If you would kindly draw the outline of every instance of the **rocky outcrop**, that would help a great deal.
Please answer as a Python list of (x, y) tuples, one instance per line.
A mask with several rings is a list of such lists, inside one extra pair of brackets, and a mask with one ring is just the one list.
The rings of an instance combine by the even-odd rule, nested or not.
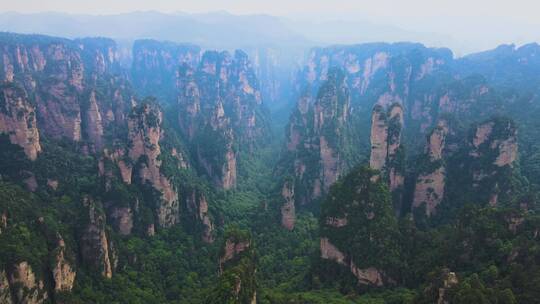
[(63, 239), (59, 235), (57, 247), (54, 252), (54, 262), (52, 272), (54, 283), (54, 290), (57, 292), (68, 292), (72, 290), (75, 280), (76, 276), (76, 272), (74, 268), (67, 258), (66, 253), (66, 247)]
[[(350, 103), (349, 92), (345, 85), (343, 72), (337, 69), (331, 69), (327, 76), (327, 81), (322, 84), (315, 100), (308, 93), (299, 99), (296, 109), (291, 116), (288, 128), (286, 149), (288, 153), (284, 157), (290, 163), (284, 164), (292, 177), (294, 185), (291, 190), (294, 194), (294, 200), (297, 205), (306, 205), (319, 198), (328, 191), (331, 185), (335, 183), (345, 168), (345, 161), (342, 154), (343, 150), (350, 109)], [(286, 209), (291, 210), (288, 206)]]
[(282, 187), (281, 196), (285, 202), (281, 205), (281, 225), (288, 230), (293, 230), (294, 228), (296, 216), (295, 213), (294, 186), (294, 184), (290, 181), (286, 181)]
[(161, 127), (162, 119), (162, 113), (157, 105), (149, 103), (143, 103), (132, 110), (129, 117), (128, 124), (130, 148), (128, 154), (133, 163), (138, 164), (138, 175), (141, 182), (150, 184), (160, 193), (161, 197), (157, 210), (157, 221), (161, 227), (169, 227), (179, 222), (179, 199), (177, 191), (166, 176), (160, 172), (161, 161), (159, 157), (161, 153), (161, 148), (159, 142), (163, 135), (163, 131)]
[[(383, 261), (392, 250), (398, 247), (396, 236), (391, 235), (397, 231), (397, 222), (393, 211), (389, 193), (386, 185), (380, 178), (374, 179), (378, 172), (368, 168), (356, 168), (332, 188), (321, 206), (321, 220), (320, 257), (324, 262), (319, 275), (325, 281), (341, 281), (348, 285), (350, 281), (342, 281), (342, 275), (353, 275), (356, 279), (355, 285), (360, 285), (376, 287), (392, 284), (391, 261)], [(375, 235), (373, 231), (385, 231)]]
[(86, 224), (81, 233), (80, 239), (81, 255), (83, 263), (88, 267), (92, 268), (106, 278), (111, 278), (113, 273), (114, 265), (112, 261), (114, 254), (111, 247), (111, 243), (108, 238), (106, 230), (106, 222), (105, 215), (101, 209), (101, 206), (91, 198), (85, 197), (83, 201), (83, 205), (87, 212), (84, 216), (86, 220)]
[(468, 129), (461, 129), (455, 124), (450, 125), (451, 120), (440, 119), (437, 125), (429, 135), (424, 155), (419, 161), (415, 188), (412, 206), (414, 210), (425, 206), (425, 215), (429, 217), (437, 213), (437, 207), (445, 202), (457, 206), (464, 203), (463, 199), (493, 206), (497, 205), (499, 200), (508, 200), (519, 187), (520, 180), (513, 168), (517, 158), (517, 130), (513, 121), (502, 117), (496, 117), (479, 123), (475, 123)]
[(23, 89), (13, 84), (7, 83), (0, 86), (0, 133), (7, 133), (12, 144), (16, 144), (23, 148), (25, 153), (30, 160), (35, 160), (41, 150), (39, 132), (37, 125), (36, 115), (34, 107), (30, 104), (28, 97)]
[(133, 46), (133, 60), (131, 73), (134, 85), (142, 96), (155, 96), (166, 101), (173, 101), (176, 94), (176, 86), (178, 67), (182, 65), (186, 65), (190, 67), (197, 67), (200, 60), (200, 48), (194, 45), (155, 41), (156, 40), (136, 40)]
[(219, 266), (220, 272), (223, 272), (225, 263), (236, 258), (243, 252), (249, 249), (251, 245), (251, 241), (246, 239), (232, 237), (226, 239), (224, 246), (222, 250), (222, 253), (219, 259)]
[(516, 189), (512, 188), (511, 178), (514, 166), (517, 159), (518, 146), (517, 139), (517, 129), (514, 122), (509, 119), (501, 117), (497, 117), (488, 120), (476, 125), (472, 138), (469, 144), (470, 167), (473, 183), (473, 188), (479, 188), (483, 189), (482, 191), (472, 190), (481, 193), (485, 191), (483, 198), (478, 199), (492, 205), (497, 205), (501, 195), (507, 200), (509, 194)]
[(195, 220), (198, 225), (202, 228), (202, 238), (204, 242), (209, 243), (213, 243), (215, 239), (214, 232), (214, 224), (210, 215), (208, 202), (203, 192), (199, 189), (188, 189), (186, 196), (186, 202), (187, 208), (190, 214), (194, 215)]
[(404, 155), (403, 149), (401, 145), (402, 130), (404, 122), (403, 113), (403, 109), (398, 98), (385, 94), (379, 98), (378, 104), (373, 108), (372, 115), (370, 140), (371, 144), (370, 165), (372, 169), (379, 170), (384, 180), (389, 186), (393, 194), (394, 205), (398, 214), (401, 209), (402, 194), (405, 180)]
[(436, 211), (437, 206), (441, 203), (444, 197), (446, 170), (444, 165), (443, 156), (446, 138), (449, 131), (449, 127), (447, 121), (441, 120), (429, 136), (426, 148), (426, 162), (429, 164), (425, 172), (420, 173), (416, 181), (413, 202), (413, 208), (418, 208), (425, 205), (425, 214), (429, 216), (433, 215)]
[(449, 302), (447, 299), (447, 294), (450, 289), (455, 286), (459, 283), (456, 273), (452, 272), (449, 271), (445, 269), (443, 272), (442, 278), (442, 285), (439, 289), (438, 291), (438, 295), (437, 304), (448, 304)]
[[(253, 149), (267, 141), (264, 135), (268, 133), (259, 85), (251, 64), (246, 54), (241, 51), (236, 51), (233, 57), (227, 52), (206, 51), (202, 57), (200, 64), (196, 68), (186, 63), (180, 66), (177, 83), (178, 92), (179, 123), (183, 133), (195, 146), (196, 156), (202, 170), (213, 180), (215, 184), (225, 189), (235, 188), (236, 183), (236, 161), (242, 150), (248, 155)], [(237, 146), (238, 151), (232, 147)]]
[[(39, 126), (39, 135), (58, 139), (65, 138), (75, 141), (88, 140), (93, 152), (99, 152), (103, 146), (104, 129), (114, 129), (111, 123), (122, 124), (124, 114), (128, 108), (126, 102), (129, 91), (122, 76), (112, 76), (120, 73), (115, 42), (109, 39), (99, 38), (71, 40), (35, 35), (5, 34), (0, 35), (0, 55), (1, 59), (0, 77), (7, 81), (2, 88), (18, 87), (18, 92), (3, 90), (12, 109), (17, 105), (18, 121), (27, 120), (28, 126), (13, 134), (12, 140), (16, 139), (18, 144), (25, 144), (25, 150), (32, 158), (39, 150), (39, 138), (36, 126)], [(32, 107), (28, 102), (24, 103), (27, 95), (32, 98)], [(39, 117), (36, 125), (35, 116)]]
[(11, 304), (13, 303), (12, 298), (11, 292), (8, 279), (7, 274), (5, 270), (0, 268), (0, 303)]
[(398, 155), (401, 144), (401, 135), (403, 124), (403, 111), (402, 107), (398, 102), (386, 107), (378, 103), (374, 108), (372, 114), (372, 119), (371, 134), (370, 138), (371, 142), (370, 167), (375, 170), (386, 171), (389, 173), (393, 169), (395, 170), (400, 168), (396, 168), (394, 163), (398, 161)]
[(374, 267), (370, 267), (365, 269), (359, 269), (354, 263), (354, 262), (338, 249), (326, 238), (321, 238), (320, 243), (321, 258), (333, 261), (341, 265), (348, 267), (357, 280), (359, 285), (379, 286), (383, 286), (383, 273)]
[(89, 107), (86, 113), (85, 119), (86, 124), (87, 134), (90, 141), (94, 143), (96, 150), (100, 151), (103, 146), (103, 134), (104, 134), (102, 117), (100, 111), (96, 98), (96, 91), (91, 91), (89, 98)]
[(133, 217), (134, 217), (132, 209), (129, 207), (115, 207), (111, 213), (110, 216), (114, 223), (116, 227), (116, 231), (122, 235), (130, 235), (132, 231), (134, 225), (133, 221), (134, 221)]
[(43, 280), (36, 277), (36, 275), (32, 269), (31, 265), (28, 262), (24, 261), (14, 265), (12, 270), (9, 273), (8, 280), (11, 287), (11, 293), (15, 303), (20, 303), (35, 304), (44, 303), (48, 298), (45, 285)]
[(249, 233), (235, 228), (230, 228), (225, 233), (225, 239), (220, 253), (219, 264), (219, 279), (215, 288), (210, 293), (205, 303), (257, 303), (256, 291), (257, 287), (256, 280), (256, 261), (254, 251)]

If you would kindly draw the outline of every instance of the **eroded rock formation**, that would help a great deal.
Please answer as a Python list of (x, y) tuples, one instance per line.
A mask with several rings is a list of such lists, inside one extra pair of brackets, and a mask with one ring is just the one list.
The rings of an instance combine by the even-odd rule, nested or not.
[[(356, 285), (381, 286), (392, 283), (389, 264), (381, 260), (382, 255), (377, 255), (376, 250), (383, 250), (386, 254), (397, 245), (396, 240), (391, 231), (396, 231), (397, 225), (387, 187), (380, 178), (374, 179), (378, 172), (367, 168), (356, 168), (333, 187), (321, 207), (321, 223), (320, 256), (323, 261), (333, 262), (322, 268), (319, 275), (325, 280), (339, 279), (328, 275), (325, 267), (334, 268), (328, 271), (337, 275), (342, 274), (352, 274), (356, 279)], [(374, 234), (372, 229), (382, 229), (387, 232)], [(340, 265), (337, 271), (335, 264)], [(378, 196), (374, 196), (375, 192)]]
[(111, 247), (111, 243), (107, 236), (105, 215), (103, 212), (99, 203), (88, 197), (84, 197), (83, 204), (87, 213), (85, 216), (87, 223), (83, 229), (80, 239), (81, 247), (81, 255), (84, 264), (98, 272), (105, 278), (111, 278), (113, 274), (114, 264), (113, 258), (114, 254)]
[(72, 263), (68, 260), (66, 252), (66, 248), (65, 243), (61, 236), (58, 236), (58, 242), (57, 247), (55, 251), (53, 268), (52, 273), (54, 281), (54, 288), (56, 292), (68, 292), (72, 290), (75, 280), (76, 276), (76, 272)]
[(418, 208), (424, 204), (425, 204), (425, 212), (427, 216), (430, 216), (436, 212), (436, 208), (440, 204), (444, 197), (446, 170), (444, 164), (443, 155), (445, 147), (445, 142), (449, 131), (449, 127), (447, 121), (441, 120), (429, 136), (426, 148), (426, 153), (427, 157), (426, 161), (429, 165), (427, 167), (425, 172), (420, 173), (416, 181), (413, 202), (413, 208)]
[(285, 228), (289, 230), (293, 230), (294, 228), (296, 217), (295, 211), (294, 188), (294, 184), (290, 181), (286, 181), (284, 184), (281, 192), (281, 196), (285, 202), (283, 204), (281, 207), (281, 225)]
[(138, 175), (142, 183), (148, 182), (160, 193), (161, 199), (156, 212), (159, 225), (163, 227), (169, 227), (179, 222), (179, 199), (177, 191), (166, 176), (160, 172), (161, 161), (159, 157), (161, 153), (160, 143), (159, 142), (163, 135), (161, 126), (162, 120), (162, 113), (156, 104), (144, 103), (133, 109), (130, 115), (128, 122), (130, 148), (128, 154), (133, 163), (137, 165)]

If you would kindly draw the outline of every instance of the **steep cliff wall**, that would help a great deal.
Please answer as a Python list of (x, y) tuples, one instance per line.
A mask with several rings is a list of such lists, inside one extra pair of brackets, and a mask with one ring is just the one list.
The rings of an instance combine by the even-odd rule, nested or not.
[(86, 224), (81, 232), (80, 238), (82, 262), (87, 266), (93, 269), (106, 278), (110, 278), (112, 277), (115, 266), (113, 249), (106, 230), (106, 222), (105, 215), (100, 204), (89, 197), (84, 197), (83, 205), (87, 212), (84, 216)]
[(321, 86), (315, 101), (311, 103), (312, 98), (307, 95), (300, 98), (296, 109), (291, 116), (290, 122), (288, 126), (287, 142), (285, 159), (291, 160), (294, 171), (290, 172), (295, 181), (295, 200), (297, 204), (308, 204), (313, 200), (322, 196), (337, 179), (343, 171), (345, 166), (342, 151), (344, 147), (345, 136), (350, 108), (349, 92), (344, 84), (344, 74), (339, 70), (332, 70), (327, 81)]
[(26, 94), (25, 90), (12, 83), (6, 83), (0, 87), (0, 133), (8, 133), (11, 143), (21, 146), (24, 150), (28, 158), (32, 160), (36, 159), (38, 154), (41, 150), (39, 131), (37, 127), (36, 113)]
[(236, 51), (233, 56), (227, 52), (206, 51), (202, 57), (200, 64), (195, 67), (185, 64), (180, 66), (178, 78), (178, 97), (179, 123), (184, 134), (194, 146), (195, 156), (200, 164), (201, 169), (213, 180), (215, 184), (225, 189), (235, 188), (236, 183), (236, 167), (237, 159), (242, 152), (247, 156), (257, 147), (263, 144), (267, 141), (268, 128), (266, 115), (262, 106), (262, 100), (258, 82), (251, 64), (246, 54), (241, 51)]
[(216, 286), (210, 292), (205, 303), (257, 303), (256, 264), (256, 260), (250, 234), (248, 232), (233, 228), (227, 230), (225, 234), (225, 239), (220, 253), (219, 264), (219, 268), (220, 276)]
[(137, 165), (137, 173), (141, 183), (149, 183), (160, 193), (161, 198), (156, 211), (158, 224), (163, 227), (169, 227), (179, 222), (179, 199), (177, 191), (168, 179), (160, 172), (161, 162), (159, 158), (161, 153), (160, 140), (163, 137), (161, 125), (163, 119), (161, 111), (156, 104), (148, 103), (144, 103), (134, 108), (129, 117), (128, 124), (129, 150), (128, 155), (132, 162)]
[(134, 85), (142, 96), (154, 96), (166, 102), (173, 102), (176, 95), (176, 91), (178, 67), (184, 64), (191, 67), (195, 67), (199, 64), (201, 51), (198, 46), (186, 44), (178, 44), (166, 42), (161, 42), (153, 40), (136, 40), (133, 46), (133, 60), (131, 73)]
[(413, 208), (418, 208), (425, 203), (425, 213), (429, 216), (435, 213), (437, 207), (442, 201), (444, 196), (446, 173), (443, 157), (445, 146), (446, 138), (449, 132), (448, 122), (442, 119), (429, 136), (425, 151), (427, 157), (426, 161), (427, 165), (424, 172), (419, 175), (416, 181), (413, 200)]
[[(36, 125), (39, 130), (39, 135), (55, 138), (66, 138), (77, 142), (87, 140), (93, 153), (99, 152), (103, 146), (104, 130), (113, 128), (113, 124), (122, 124), (123, 117), (130, 105), (130, 93), (125, 84), (125, 77), (115, 75), (120, 72), (116, 45), (113, 40), (103, 38), (70, 40), (44, 36), (8, 34), (0, 35), (0, 55), (2, 59), (0, 69), (0, 78), (7, 82), (4, 86), (4, 97), (12, 108), (16, 106), (10, 99), (26, 99), (25, 105), (19, 104), (19, 112), (26, 108), (19, 119), (28, 119), (28, 138), (34, 138), (34, 149), (26, 145), (28, 156), (35, 158), (33, 150), (39, 145), (39, 138), (36, 131), (32, 130), (33, 116), (38, 117)], [(23, 135), (15, 134), (12, 139), (18, 144), (22, 143)], [(12, 91), (5, 89), (16, 87), (20, 88), (16, 96)], [(10, 113), (7, 107), (5, 113)]]
[[(393, 210), (388, 188), (380, 179), (376, 180), (372, 178), (377, 175), (377, 171), (366, 168), (357, 168), (332, 187), (321, 207), (321, 224), (320, 257), (322, 262), (319, 275), (325, 282), (334, 280), (340, 284), (356, 286), (370, 286), (374, 287), (392, 284), (392, 276), (396, 275), (392, 269), (392, 255), (397, 253), (398, 244), (396, 239), (397, 223)], [(355, 277), (353, 281), (345, 279), (350, 276)]]

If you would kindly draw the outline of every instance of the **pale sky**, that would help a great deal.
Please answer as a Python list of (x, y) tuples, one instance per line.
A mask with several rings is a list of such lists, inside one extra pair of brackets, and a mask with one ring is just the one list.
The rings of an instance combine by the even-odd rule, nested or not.
[(318, 15), (351, 16), (355, 15), (388, 18), (395, 17), (399, 18), (449, 16), (464, 16), (503, 17), (529, 23), (539, 23), (540, 3), (536, 0), (356, 0), (247, 0), (105, 0), (0, 0), (0, 11), (36, 12), (51, 11), (57, 11), (74, 13), (105, 14), (128, 12), (139, 10), (154, 10), (164, 12), (201, 12), (223, 10), (238, 14), (246, 14), (261, 13), (275, 15), (295, 15), (299, 14)]
[(14, 11), (24, 13), (47, 12), (60, 12), (95, 15), (124, 13), (136, 11), (157, 11), (167, 13), (183, 12), (188, 13), (200, 13), (212, 11), (225, 11), (235, 14), (264, 14), (288, 17), (292, 19), (314, 22), (325, 21), (367, 21), (377, 24), (395, 26), (408, 31), (440, 35), (444, 41), (435, 45), (448, 45), (464, 52), (491, 48), (502, 43), (511, 43), (522, 44), (532, 42), (540, 42), (540, 0), (263, 0), (83, 0), (0, 0), (0, 12)]

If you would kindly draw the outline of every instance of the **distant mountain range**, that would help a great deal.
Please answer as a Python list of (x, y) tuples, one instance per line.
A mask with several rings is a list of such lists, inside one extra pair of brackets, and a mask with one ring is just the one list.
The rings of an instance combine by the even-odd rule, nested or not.
[(209, 48), (248, 48), (265, 46), (303, 48), (316, 45), (343, 44), (384, 41), (417, 41), (425, 43), (442, 45), (452, 38), (434, 33), (421, 33), (405, 30), (395, 26), (375, 24), (364, 20), (352, 21), (327, 21), (289, 18), (266, 15), (234, 15), (224, 11), (196, 14), (179, 13), (169, 14), (152, 11), (106, 15), (80, 15), (52, 12), (29, 14), (10, 12), (0, 14), (0, 30), (21, 33), (35, 33), (74, 38), (86, 36), (105, 36), (120, 40), (130, 40), (144, 38), (194, 43)]

